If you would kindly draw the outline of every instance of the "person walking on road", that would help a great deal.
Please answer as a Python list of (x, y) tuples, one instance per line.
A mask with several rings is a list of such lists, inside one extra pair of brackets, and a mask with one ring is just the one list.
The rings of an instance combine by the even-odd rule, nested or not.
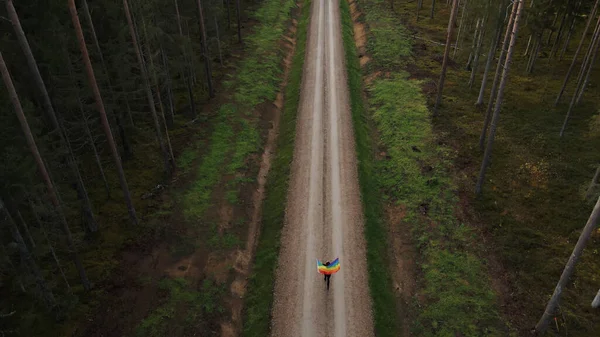
[(324, 275), (324, 280), (326, 283), (327, 290), (329, 290), (330, 282), (331, 275), (335, 273), (340, 270), (339, 258), (337, 258), (332, 262), (328, 261), (324, 263), (320, 262), (322, 261), (317, 260), (317, 266), (318, 272)]

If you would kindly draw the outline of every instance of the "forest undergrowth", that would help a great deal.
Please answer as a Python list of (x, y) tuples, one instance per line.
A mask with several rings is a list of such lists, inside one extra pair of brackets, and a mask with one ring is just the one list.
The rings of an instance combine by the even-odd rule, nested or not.
[[(489, 275), (491, 283), (472, 282), (464, 277), (458, 278), (470, 294), (475, 284), (483, 284), (486, 291), (474, 296), (488, 304), (470, 307), (489, 315), (497, 309), (508, 333), (522, 335), (529, 333), (542, 314), (593, 206), (584, 196), (597, 167), (600, 138), (597, 126), (599, 89), (594, 79), (600, 78), (600, 71), (596, 69), (580, 104), (575, 107), (564, 137), (558, 136), (573, 90), (573, 79), (560, 103), (554, 108), (555, 100), (580, 38), (583, 27), (576, 28), (564, 59), (549, 59), (547, 50), (542, 50), (531, 75), (526, 72), (528, 58), (525, 54), (530, 28), (525, 22), (520, 30), (501, 114), (492, 159), (481, 198), (475, 197), (475, 184), (482, 158), (478, 143), (491, 86), (488, 82), (482, 109), (475, 106), (477, 99), (490, 37), (486, 36), (478, 71), (472, 89), (467, 85), (472, 71), (466, 67), (473, 36), (464, 32), (456, 55), (450, 58), (442, 103), (438, 116), (433, 118), (430, 137), (438, 150), (444, 149), (436, 156), (447, 160), (450, 199), (447, 215), (458, 219), (454, 223), (446, 219), (433, 226), (440, 228), (450, 225), (453, 231), (460, 234), (462, 244), (455, 247), (462, 251), (472, 251), (476, 254), (465, 261), (469, 271), (476, 265), (478, 270)], [(405, 66), (412, 83), (420, 82), (421, 94), (431, 106), (434, 102), (448, 25), (450, 5), (443, 3), (437, 5), (434, 19), (429, 18), (430, 4), (423, 4), (419, 20), (416, 20), (417, 3), (394, 2), (393, 17), (407, 27), (404, 31), (413, 42), (412, 54)], [(564, 290), (558, 313), (552, 319), (550, 329), (559, 335), (586, 336), (598, 334), (600, 321), (590, 305), (598, 287), (600, 232), (595, 232), (577, 265), (575, 273)], [(421, 267), (422, 275), (439, 287), (432, 294), (444, 293), (449, 284), (432, 274), (440, 270), (425, 262)], [(373, 88), (380, 88), (380, 101), (386, 88), (395, 95), (401, 87), (374, 83)], [(445, 248), (426, 245), (437, 252)], [(384, 1), (366, 1), (384, 6)], [(487, 80), (493, 79), (493, 67)], [(451, 305), (446, 310), (454, 310), (457, 306)], [(452, 274), (456, 269), (452, 268), (445, 273)], [(451, 265), (460, 260), (450, 259)], [(439, 261), (445, 261), (441, 253)], [(439, 166), (433, 165), (435, 173)], [(382, 129), (383, 138), (387, 129)]]

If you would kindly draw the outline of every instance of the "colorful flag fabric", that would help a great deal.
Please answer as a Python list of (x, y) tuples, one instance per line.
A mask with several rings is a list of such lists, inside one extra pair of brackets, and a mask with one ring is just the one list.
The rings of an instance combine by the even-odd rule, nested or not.
[(317, 268), (319, 273), (326, 275), (331, 275), (339, 271), (340, 267), (339, 258), (337, 258), (327, 266), (317, 259)]

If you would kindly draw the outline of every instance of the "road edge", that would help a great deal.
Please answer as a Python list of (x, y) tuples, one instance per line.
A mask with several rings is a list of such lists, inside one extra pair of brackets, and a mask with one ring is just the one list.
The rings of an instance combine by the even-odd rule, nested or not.
[(265, 198), (263, 204), (263, 217), (258, 244), (248, 285), (245, 308), (243, 314), (243, 336), (268, 336), (271, 329), (271, 321), (274, 292), (274, 282), (280, 247), (280, 236), (284, 221), (288, 190), (296, 133), (296, 118), (299, 104), (310, 9), (310, 0), (298, 0), (301, 12), (298, 23), (298, 28), (296, 36), (296, 47), (289, 76), (288, 84), (285, 90), (284, 106), (280, 121), (279, 138), (274, 150), (275, 154), (265, 188)]
[(358, 54), (355, 46), (353, 24), (348, 0), (340, 0), (340, 8), (348, 84), (355, 141), (355, 148), (358, 161), (358, 171), (361, 200), (365, 222), (365, 236), (367, 244), (367, 257), (369, 285), (373, 306), (373, 316), (375, 335), (380, 336), (399, 336), (400, 332), (396, 315), (396, 307), (395, 298), (392, 288), (391, 274), (387, 266), (389, 265), (387, 231), (383, 219), (382, 196), (374, 176), (374, 152), (375, 147), (370, 135), (371, 128), (362, 97), (363, 90), (362, 75)]

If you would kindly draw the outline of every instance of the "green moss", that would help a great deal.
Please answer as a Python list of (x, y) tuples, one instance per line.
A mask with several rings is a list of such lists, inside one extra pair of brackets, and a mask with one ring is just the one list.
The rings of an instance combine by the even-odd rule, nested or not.
[(280, 233), (284, 221), (285, 203), (288, 187), (288, 180), (293, 153), (295, 134), (295, 124), (299, 101), (307, 31), (310, 9), (310, 1), (303, 1), (302, 13), (298, 24), (296, 48), (285, 93), (286, 98), (281, 119), (279, 137), (276, 152), (266, 186), (266, 196), (263, 206), (263, 218), (260, 236), (254, 262), (253, 271), (249, 282), (244, 313), (244, 336), (267, 336), (270, 328), (270, 321), (273, 298), (274, 275), (279, 251)]

